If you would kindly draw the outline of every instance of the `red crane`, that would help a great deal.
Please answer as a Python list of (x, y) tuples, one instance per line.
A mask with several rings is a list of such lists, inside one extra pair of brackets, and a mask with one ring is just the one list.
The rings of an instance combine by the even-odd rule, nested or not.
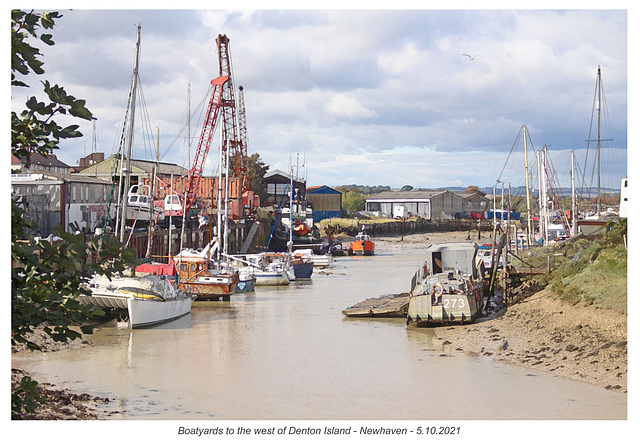
[[(208, 105), (207, 111), (205, 117), (202, 130), (191, 168), (189, 171), (187, 185), (185, 192), (184, 206), (179, 206), (180, 200), (177, 195), (168, 195), (165, 199), (165, 215), (179, 216), (187, 217), (196, 200), (198, 187), (214, 133), (216, 128), (219, 113), (223, 103), (223, 88), (225, 84), (229, 80), (229, 76), (221, 76), (211, 81), (213, 89)], [(176, 208), (172, 207), (176, 204)]]
[(246, 192), (252, 189), (253, 176), (248, 172), (246, 159), (248, 151), (248, 144), (247, 133), (246, 116), (244, 98), (243, 87), (239, 85), (238, 104), (238, 110), (237, 110), (239, 130), (240, 142), (239, 156), (240, 160), (236, 160), (236, 169), (243, 175), (242, 188), (242, 193)]
[[(240, 135), (238, 123), (240, 110), (236, 113), (236, 101), (234, 95), (231, 58), (229, 48), (229, 38), (225, 35), (219, 35), (216, 40), (219, 54), (219, 62), (220, 76), (228, 76), (229, 78), (223, 89), (223, 121), (222, 128), (224, 145), (223, 150), (229, 150), (229, 158), (231, 161), (229, 168), (231, 176), (238, 177), (241, 185), (240, 189), (243, 193), (248, 187), (246, 179), (246, 147), (243, 143), (242, 138), (242, 129), (240, 129)], [(240, 96), (242, 99), (242, 90), (240, 90)], [(243, 103), (238, 103), (238, 105), (243, 107)]]

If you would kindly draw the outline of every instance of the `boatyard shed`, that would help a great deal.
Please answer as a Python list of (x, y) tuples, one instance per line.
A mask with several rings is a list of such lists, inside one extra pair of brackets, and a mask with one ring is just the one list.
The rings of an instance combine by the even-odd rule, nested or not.
[[(267, 201), (264, 205), (272, 205), (279, 206), (283, 199), (288, 200), (290, 191), (289, 188), (292, 180), (292, 176), (286, 173), (276, 169), (267, 173), (264, 177), (264, 181), (268, 195)], [(294, 200), (304, 200), (306, 197), (306, 181), (295, 176), (293, 176), (293, 182)]]
[(316, 186), (308, 188), (307, 193), (307, 201), (312, 204), (313, 210), (314, 221), (318, 222), (325, 219), (340, 218), (342, 213), (342, 192), (325, 185), (322, 186)]
[[(167, 181), (172, 178), (177, 179), (188, 174), (188, 170), (182, 167), (172, 163), (168, 163), (133, 159), (131, 159), (131, 184), (136, 184), (143, 183), (145, 179), (151, 179), (153, 176), (153, 170), (157, 165), (157, 176), (161, 179)], [(120, 161), (116, 156), (112, 156), (103, 161), (95, 163), (77, 173), (77, 175), (90, 176), (96, 178), (106, 179), (111, 181), (114, 175), (118, 175), (119, 171), (118, 164)]]
[(469, 216), (473, 213), (485, 213), (489, 208), (490, 204), (490, 200), (486, 196), (482, 194), (477, 192), (471, 193), (462, 193), (458, 194), (463, 200), (462, 213)]
[(65, 232), (74, 232), (79, 229), (94, 232), (97, 227), (102, 227), (107, 216), (107, 207), (110, 209), (109, 220), (115, 215), (115, 202), (108, 206), (113, 186), (111, 181), (85, 176), (44, 173), (36, 174), (12, 174), (11, 182), (12, 196), (24, 211), (28, 220), (36, 222), (38, 227), (37, 232), (44, 237), (51, 234), (56, 227), (61, 226)]
[(393, 218), (396, 217), (395, 212), (402, 210), (406, 213), (408, 217), (419, 217), (432, 220), (441, 220), (454, 218), (455, 214), (462, 211), (463, 203), (462, 197), (452, 192), (444, 190), (430, 191), (425, 191), (413, 190), (411, 191), (386, 191), (372, 196), (366, 199), (365, 206), (365, 210), (369, 212), (378, 212), (384, 216)]

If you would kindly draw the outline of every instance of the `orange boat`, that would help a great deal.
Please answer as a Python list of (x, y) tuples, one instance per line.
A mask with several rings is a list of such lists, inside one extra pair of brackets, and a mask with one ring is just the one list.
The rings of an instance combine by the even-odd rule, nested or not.
[(356, 240), (350, 244), (350, 250), (353, 255), (363, 255), (367, 256), (374, 255), (375, 248), (375, 244), (370, 240), (370, 236), (364, 232), (364, 226), (361, 231), (356, 236)]

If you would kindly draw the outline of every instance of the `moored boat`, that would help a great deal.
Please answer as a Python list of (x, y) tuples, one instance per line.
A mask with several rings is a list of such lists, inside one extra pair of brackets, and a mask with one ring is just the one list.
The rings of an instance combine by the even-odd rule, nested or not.
[(175, 259), (178, 266), (179, 288), (184, 291), (193, 294), (196, 299), (207, 300), (229, 300), (231, 295), (235, 293), (239, 279), (238, 272), (224, 268), (217, 268), (206, 260), (201, 258), (183, 256)]
[(295, 274), (291, 265), (286, 262), (286, 255), (281, 253), (266, 253), (245, 255), (246, 261), (249, 265), (253, 267), (253, 271), (256, 281), (255, 286), (279, 286), (288, 285), (295, 278)]
[(374, 255), (375, 249), (375, 243), (371, 241), (370, 236), (366, 234), (364, 226), (363, 226), (360, 232), (356, 236), (356, 240), (350, 244), (350, 250), (353, 255), (363, 255), (367, 256)]
[(427, 248), (427, 258), (422, 268), (417, 271), (412, 280), (411, 293), (407, 315), (407, 325), (427, 326), (436, 324), (469, 323), (474, 321), (480, 315), (481, 311), (483, 284), (477, 257), (478, 246), (474, 243), (461, 242), (463, 243), (445, 243), (432, 245)]
[(294, 270), (294, 274), (296, 279), (310, 279), (313, 273), (314, 265), (313, 261), (307, 259), (301, 258), (294, 258), (292, 261), (292, 265)]
[(240, 267), (238, 270), (239, 280), (236, 289), (236, 293), (245, 292), (249, 292), (254, 291), (256, 283), (256, 277), (252, 267)]
[(110, 279), (105, 276), (96, 276), (89, 282), (90, 295), (81, 294), (77, 299), (84, 304), (103, 308), (127, 310), (129, 323), (132, 328), (136, 328), (170, 321), (186, 315), (191, 311), (192, 297), (174, 287), (166, 277), (153, 275), (142, 277), (114, 277)]

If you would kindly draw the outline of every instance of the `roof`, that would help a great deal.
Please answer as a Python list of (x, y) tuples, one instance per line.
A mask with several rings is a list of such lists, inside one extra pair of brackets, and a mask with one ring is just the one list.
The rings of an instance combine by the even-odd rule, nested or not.
[[(132, 168), (131, 173), (136, 174), (150, 173), (157, 164), (158, 166), (158, 175), (168, 175), (173, 174), (177, 176), (177, 177), (184, 176), (188, 173), (188, 170), (182, 167), (172, 163), (165, 163), (161, 162), (131, 159)], [(78, 172), (79, 175), (95, 175), (97, 170), (98, 175), (111, 175), (113, 169), (112, 168), (117, 159), (114, 155), (103, 161), (92, 165)]]
[[(71, 167), (61, 161), (55, 156), (44, 156), (38, 153), (31, 153), (29, 161), (30, 164), (40, 165), (52, 167), (58, 167), (69, 168)], [(26, 159), (16, 157), (12, 152), (12, 163), (19, 162), (26, 165)]]
[(317, 186), (309, 187), (307, 190), (307, 194), (343, 194), (338, 190), (337, 190), (325, 185), (321, 185), (323, 186)]
[(485, 195), (479, 192), (471, 192), (469, 193), (458, 193), (458, 195), (464, 198), (468, 198), (472, 196), (476, 195), (483, 198), (487, 195)]
[[(70, 183), (89, 183), (109, 185), (113, 184), (113, 182), (105, 179), (88, 176), (72, 174), (61, 174), (55, 173), (43, 172), (38, 174), (30, 176), (34, 179), (29, 179), (26, 175), (16, 175), (11, 177), (13, 181), (27, 182), (52, 180), (55, 181), (64, 181)], [(25, 177), (22, 179), (19, 177)]]
[(410, 191), (387, 191), (376, 194), (366, 199), (366, 201), (386, 201), (390, 200), (405, 201), (424, 200), (428, 200), (436, 196), (449, 192), (445, 190), (427, 191), (420, 191), (412, 190)]
[[(289, 174), (276, 169), (265, 174), (264, 179), (265, 183), (270, 184), (286, 184), (291, 181), (292, 175)], [(293, 182), (298, 185), (298, 187), (302, 186), (306, 189), (306, 180), (305, 180), (294, 175), (293, 178)]]

